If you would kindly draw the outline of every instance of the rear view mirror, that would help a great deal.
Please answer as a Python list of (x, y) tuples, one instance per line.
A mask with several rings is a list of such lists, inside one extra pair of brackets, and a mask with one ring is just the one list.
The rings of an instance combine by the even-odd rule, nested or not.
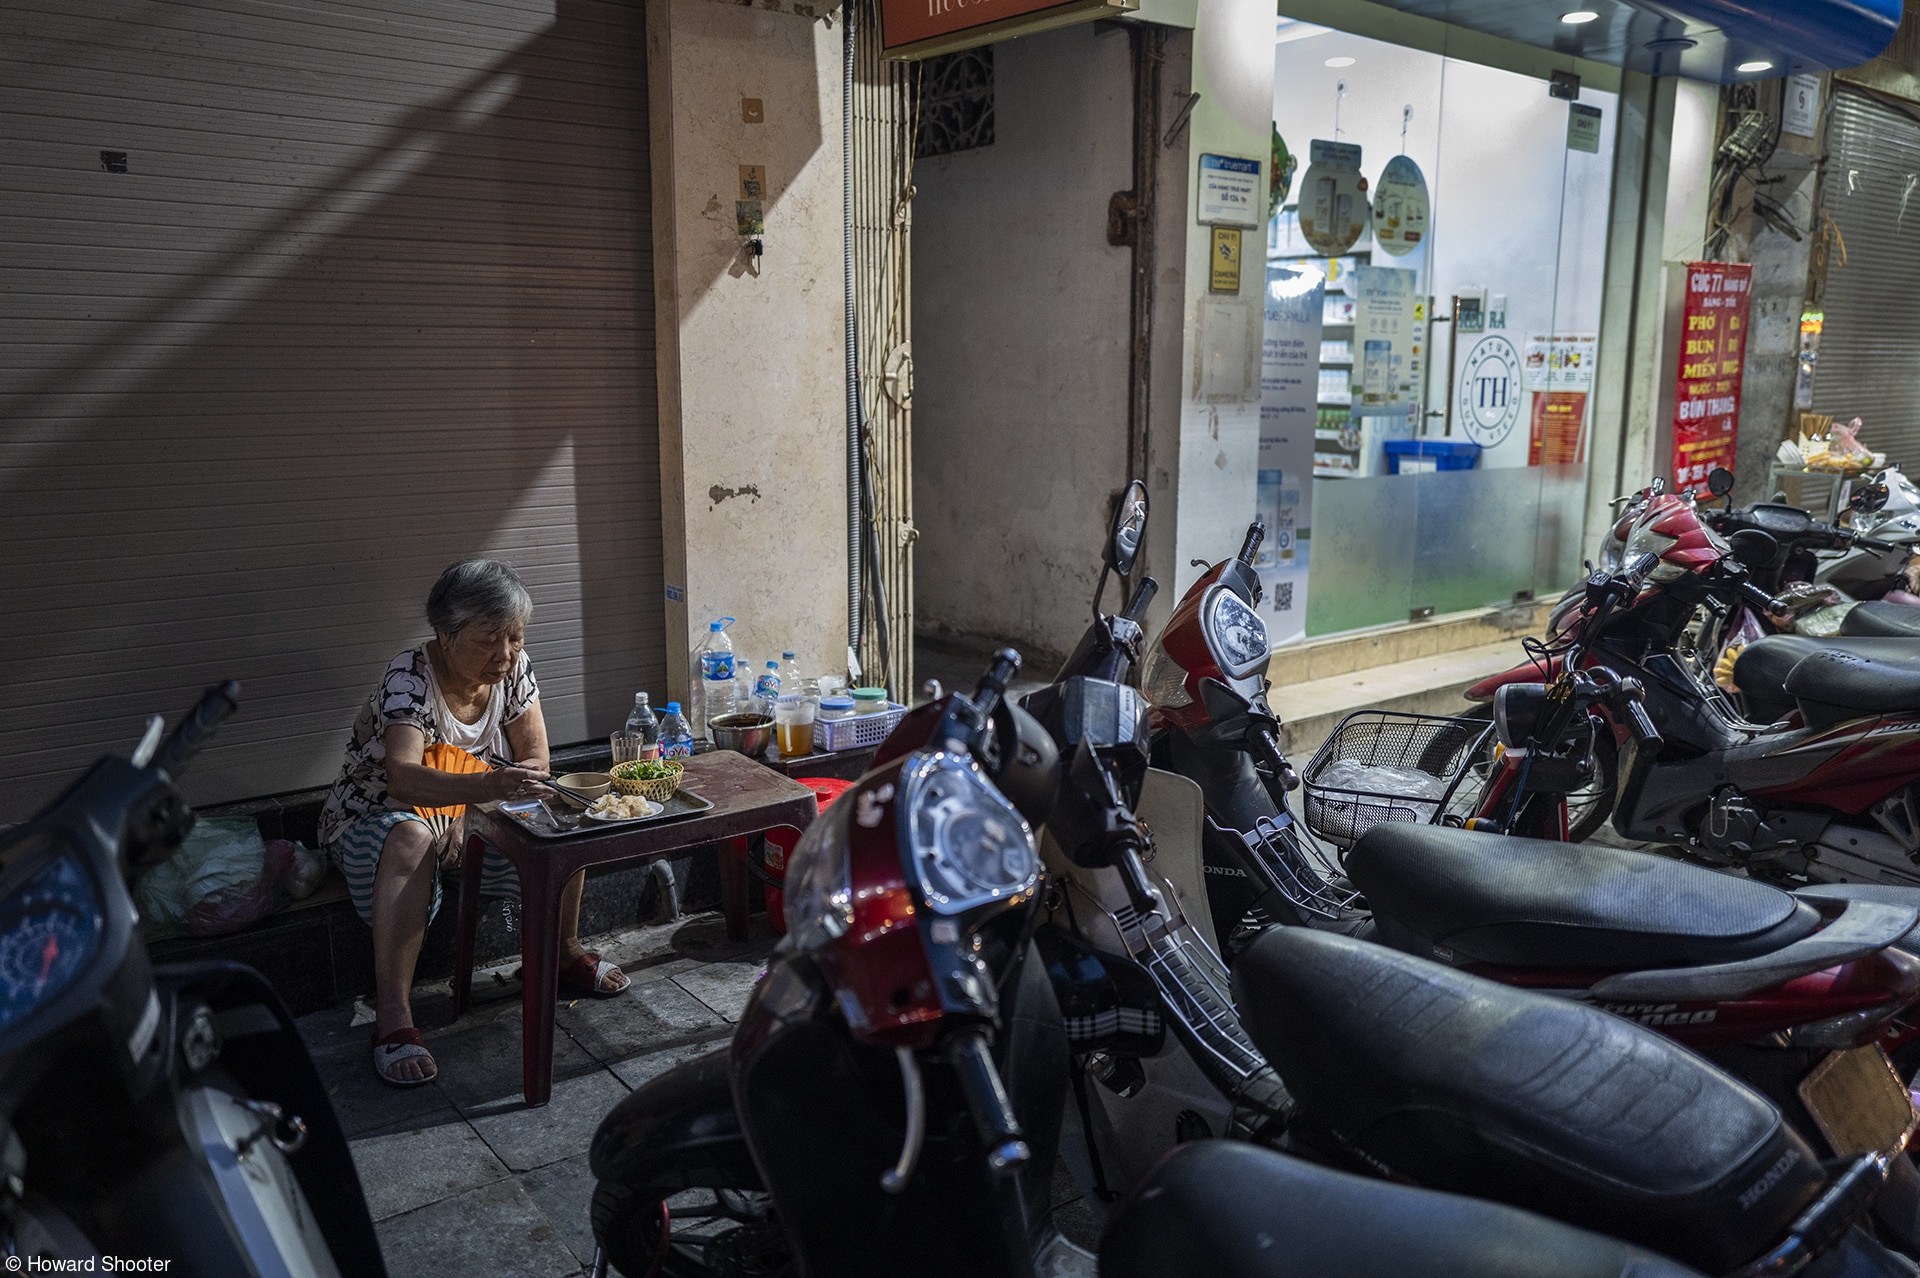
[(1723, 497), (1732, 491), (1734, 484), (1734, 477), (1731, 471), (1723, 467), (1714, 467), (1707, 476), (1707, 489), (1715, 497)]
[(1857, 485), (1851, 493), (1847, 504), (1849, 509), (1861, 512), (1876, 512), (1884, 508), (1889, 498), (1889, 490), (1885, 482)]
[(1771, 565), (1779, 551), (1778, 543), (1770, 534), (1758, 529), (1743, 529), (1734, 533), (1729, 540), (1733, 559), (1750, 568), (1758, 568)]
[(1138, 556), (1147, 520), (1148, 508), (1147, 492), (1143, 482), (1134, 479), (1123, 492), (1116, 507), (1113, 522), (1102, 557), (1106, 566), (1123, 577), (1130, 576)]

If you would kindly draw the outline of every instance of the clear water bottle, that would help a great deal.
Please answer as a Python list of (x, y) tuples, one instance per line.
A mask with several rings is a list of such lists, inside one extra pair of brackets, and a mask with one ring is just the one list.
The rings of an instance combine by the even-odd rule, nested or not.
[(769, 706), (777, 699), (782, 690), (783, 682), (780, 662), (769, 660), (757, 678), (754, 689), (755, 700), (765, 701)]
[(681, 713), (680, 702), (672, 701), (666, 705), (666, 711), (659, 724), (659, 734), (662, 759), (687, 759), (693, 754), (693, 737), (691, 727)]
[(736, 656), (725, 627), (734, 624), (735, 618), (723, 617), (710, 623), (708, 635), (695, 654), (692, 693), (693, 722), (702, 736), (707, 733), (707, 720), (733, 712), (735, 703)]
[(661, 733), (659, 722), (650, 707), (649, 694), (639, 691), (635, 696), (634, 706), (626, 721), (625, 731), (640, 738), (640, 758), (645, 759), (659, 758)]
[(783, 690), (787, 692), (799, 691), (801, 676), (794, 651), (787, 651), (782, 653), (780, 668)]

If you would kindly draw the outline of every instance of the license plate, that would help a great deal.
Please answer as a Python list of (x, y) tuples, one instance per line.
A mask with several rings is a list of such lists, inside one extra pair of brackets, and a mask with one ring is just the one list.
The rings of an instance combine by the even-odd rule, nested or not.
[(1902, 1085), (1884, 1050), (1876, 1045), (1830, 1053), (1797, 1087), (1799, 1096), (1836, 1155), (1850, 1158), (1869, 1153), (1889, 1153), (1902, 1147), (1915, 1128), (1916, 1116), (1912, 1098)]

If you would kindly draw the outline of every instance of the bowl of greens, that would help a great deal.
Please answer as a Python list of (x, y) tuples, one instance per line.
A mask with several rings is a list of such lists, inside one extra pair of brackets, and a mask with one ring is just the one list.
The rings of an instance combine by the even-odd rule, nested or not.
[(642, 796), (656, 803), (665, 803), (676, 792), (683, 770), (681, 763), (668, 760), (638, 760), (615, 765), (611, 771), (613, 787), (620, 794)]

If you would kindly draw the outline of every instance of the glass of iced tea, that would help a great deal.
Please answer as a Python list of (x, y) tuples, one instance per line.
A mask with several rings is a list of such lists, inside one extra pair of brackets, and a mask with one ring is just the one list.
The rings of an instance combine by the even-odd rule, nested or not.
[(613, 732), (609, 737), (613, 765), (639, 760), (643, 757), (644, 744), (642, 734), (624, 731)]
[(816, 702), (800, 694), (788, 693), (777, 698), (774, 709), (777, 744), (783, 758), (794, 758), (810, 754), (813, 750)]

